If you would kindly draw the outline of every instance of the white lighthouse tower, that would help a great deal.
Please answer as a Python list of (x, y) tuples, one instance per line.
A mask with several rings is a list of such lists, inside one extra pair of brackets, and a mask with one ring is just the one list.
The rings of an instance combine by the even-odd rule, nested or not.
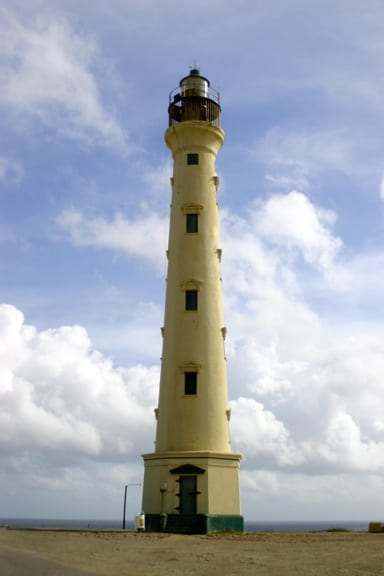
[(143, 456), (145, 468), (142, 506), (146, 516), (146, 528), (151, 531), (188, 532), (202, 533), (226, 529), (243, 531), (243, 521), (240, 508), (239, 471), (240, 455), (231, 452), (229, 433), (230, 411), (228, 405), (225, 350), (224, 343), (226, 332), (223, 315), (221, 275), (220, 271), (221, 251), (218, 208), (216, 195), (219, 183), (215, 168), (216, 156), (224, 141), (224, 133), (220, 126), (221, 111), (218, 94), (210, 88), (209, 81), (194, 68), (170, 95), (169, 111), (169, 126), (165, 133), (165, 140), (173, 155), (172, 199), (168, 253), (168, 267), (159, 400), (156, 411), (157, 425), (155, 451)]

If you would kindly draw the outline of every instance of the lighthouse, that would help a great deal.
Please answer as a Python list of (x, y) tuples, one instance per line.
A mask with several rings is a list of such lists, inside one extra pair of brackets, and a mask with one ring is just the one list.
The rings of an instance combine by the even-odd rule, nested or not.
[(144, 455), (144, 477), (142, 507), (145, 514), (147, 530), (190, 533), (205, 533), (227, 529), (243, 531), (243, 520), (240, 503), (239, 466), (241, 455), (232, 452), (229, 433), (230, 410), (228, 404), (228, 396), (225, 345), (226, 330), (222, 305), (221, 250), (217, 193), (220, 182), (215, 169), (216, 157), (224, 141), (224, 133), (220, 125), (221, 109), (218, 93), (211, 88), (208, 79), (200, 75), (199, 70), (193, 69), (180, 82), (179, 87), (171, 92), (168, 106), (169, 125), (165, 133), (165, 141), (173, 156), (172, 195), (168, 251), (168, 266), (164, 320), (159, 399), (155, 414), (157, 427), (154, 451)]

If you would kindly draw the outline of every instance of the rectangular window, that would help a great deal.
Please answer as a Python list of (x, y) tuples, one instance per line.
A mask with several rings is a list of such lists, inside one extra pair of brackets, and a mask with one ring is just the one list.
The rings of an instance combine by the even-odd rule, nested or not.
[(186, 290), (185, 293), (185, 310), (189, 311), (193, 311), (198, 309), (198, 291), (196, 290)]
[(198, 214), (192, 213), (187, 213), (186, 216), (186, 232), (189, 233), (197, 233), (198, 231)]
[(188, 153), (187, 156), (187, 164), (190, 165), (198, 165), (199, 161), (198, 153)]
[(196, 395), (197, 393), (197, 372), (185, 372), (184, 375), (184, 394), (187, 395)]

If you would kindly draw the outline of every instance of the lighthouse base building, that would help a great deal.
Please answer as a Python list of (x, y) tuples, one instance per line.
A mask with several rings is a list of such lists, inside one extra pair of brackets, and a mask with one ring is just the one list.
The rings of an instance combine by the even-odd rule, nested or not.
[(169, 453), (144, 455), (145, 473), (143, 504), (150, 512), (145, 512), (147, 530), (187, 533), (206, 533), (226, 530), (243, 531), (243, 519), (240, 514), (239, 485), (239, 454), (220, 454), (197, 452), (193, 455), (189, 452)]
[(145, 466), (142, 507), (145, 514), (147, 530), (190, 533), (203, 533), (225, 530), (243, 531), (240, 501), (239, 470), (241, 455), (232, 453), (229, 435), (230, 410), (228, 406), (227, 377), (225, 350), (226, 329), (223, 317), (221, 272), (221, 250), (217, 196), (219, 181), (215, 166), (216, 156), (224, 141), (224, 133), (220, 126), (220, 106), (218, 94), (210, 88), (208, 80), (200, 75), (199, 70), (191, 70), (189, 75), (181, 80), (180, 87), (171, 93), (169, 104), (169, 126), (165, 134), (165, 141), (173, 156), (172, 196), (168, 252), (168, 267), (162, 351), (159, 402), (155, 412), (157, 423), (155, 451), (143, 456)]

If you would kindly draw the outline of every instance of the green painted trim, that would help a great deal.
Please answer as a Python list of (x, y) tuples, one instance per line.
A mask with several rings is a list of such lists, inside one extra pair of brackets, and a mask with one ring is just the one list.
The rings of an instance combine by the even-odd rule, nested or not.
[(240, 515), (212, 515), (214, 516), (206, 515), (206, 533), (227, 531), (234, 532), (244, 532), (244, 518)]
[(205, 534), (215, 532), (244, 532), (244, 518), (240, 515), (209, 515), (199, 514), (191, 516), (185, 516), (178, 514), (145, 514), (145, 530), (148, 532), (160, 532), (190, 534)]

